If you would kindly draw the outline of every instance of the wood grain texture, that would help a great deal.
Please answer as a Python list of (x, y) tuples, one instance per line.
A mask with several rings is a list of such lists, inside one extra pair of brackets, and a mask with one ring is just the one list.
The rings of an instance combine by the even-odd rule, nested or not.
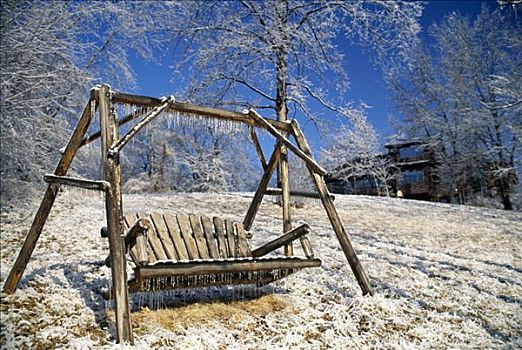
[[(147, 230), (147, 237), (148, 243), (153, 253), (149, 255), (149, 262), (152, 263), (158, 260), (166, 260), (168, 259), (163, 247), (162, 243), (158, 237), (153, 225)], [(149, 216), (144, 212), (141, 211), (137, 213), (138, 218), (148, 218)]]
[(281, 152), (280, 143), (278, 142), (275, 146), (274, 150), (268, 163), (267, 168), (264, 172), (257, 189), (255, 193), (252, 201), (248, 209), (244, 219), (243, 224), (244, 229), (248, 231), (251, 227), (261, 203), (269, 182), (278, 164), (280, 158)]
[(215, 237), (214, 232), (214, 228), (210, 219), (211, 218), (209, 218), (205, 216), (201, 216), (201, 222), (206, 240), (208, 249), (210, 254), (211, 259), (219, 259), (220, 255), (218, 250), (217, 237)]
[(188, 217), (184, 214), (177, 214), (176, 216), (184, 242), (185, 242), (190, 261), (191, 260), (199, 259), (201, 258), (199, 252), (196, 242), (193, 236)]
[(179, 226), (176, 218), (172, 215), (168, 213), (164, 215), (164, 219), (168, 229), (171, 238), (173, 242), (178, 256), (180, 260), (186, 260), (190, 259), (189, 253), (188, 253), (185, 241), (183, 240)]
[(153, 223), (159, 239), (162, 244), (168, 259), (173, 260), (178, 260), (179, 258), (177, 254), (176, 250), (168, 232), (168, 229), (164, 221), (163, 216), (158, 213), (154, 212), (149, 215)]
[(252, 255), (251, 251), (249, 247), (245, 232), (242, 224), (240, 223), (235, 223), (235, 229), (237, 233), (238, 249), (240, 258), (241, 257), (251, 257)]
[(237, 246), (236, 237), (234, 231), (234, 227), (233, 222), (229, 219), (225, 219), (225, 228), (230, 257), (233, 258), (238, 257), (238, 253)]
[(321, 261), (317, 259), (283, 258), (271, 258), (271, 259), (236, 261), (225, 261), (221, 262), (209, 261), (205, 261), (181, 263), (161, 263), (136, 269), (138, 278), (142, 280), (152, 278), (162, 278), (176, 276), (207, 275), (216, 274), (251, 272), (255, 271), (272, 270), (300, 269), (311, 267), (317, 267), (321, 265)]
[(220, 257), (221, 258), (229, 258), (230, 256), (229, 250), (223, 223), (222, 219), (218, 217), (214, 217), (213, 220), (214, 225), (216, 232)]
[(112, 279), (112, 285), (115, 301), (116, 335), (116, 339), (118, 343), (133, 343), (133, 338), (130, 312), (128, 294), (125, 250), (123, 236), (123, 217), (121, 199), (121, 169), (119, 156), (109, 157), (108, 151), (118, 140), (118, 127), (116, 124), (116, 116), (111, 114), (110, 87), (103, 84), (99, 91), (99, 95), (98, 99), (100, 115), (101, 146), (104, 180), (110, 184), (110, 188), (105, 192), (106, 206), (106, 215), (110, 252)]
[(191, 225), (194, 238), (198, 249), (199, 255), (201, 259), (209, 259), (210, 255), (208, 249), (206, 240), (203, 234), (202, 228), (200, 222), (199, 217), (194, 214), (189, 214), (189, 220)]

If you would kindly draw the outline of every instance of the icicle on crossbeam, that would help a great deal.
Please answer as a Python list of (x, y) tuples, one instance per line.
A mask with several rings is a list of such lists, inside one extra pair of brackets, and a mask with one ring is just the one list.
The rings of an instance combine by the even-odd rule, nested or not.
[(109, 153), (112, 157), (113, 156), (117, 155), (123, 148), (138, 132), (155, 118), (161, 113), (167, 109), (174, 101), (174, 96), (169, 96), (171, 97), (166, 98), (163, 103), (156, 107), (149, 113), (137, 124), (122, 138), (112, 147), (110, 148)]

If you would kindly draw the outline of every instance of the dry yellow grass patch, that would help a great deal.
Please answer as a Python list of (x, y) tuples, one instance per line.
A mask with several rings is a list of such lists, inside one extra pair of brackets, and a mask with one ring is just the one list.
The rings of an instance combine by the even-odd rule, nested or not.
[[(141, 330), (146, 332), (146, 328), (157, 327), (172, 331), (179, 327), (187, 328), (191, 326), (206, 324), (214, 322), (219, 322), (226, 325), (234, 326), (248, 315), (259, 317), (284, 310), (287, 306), (285, 299), (281, 296), (275, 295), (265, 295), (261, 297), (253, 300), (218, 301), (206, 303), (195, 303), (163, 309), (152, 310), (146, 307), (132, 313), (133, 328), (138, 331)], [(114, 314), (110, 312), (110, 318), (114, 321)]]

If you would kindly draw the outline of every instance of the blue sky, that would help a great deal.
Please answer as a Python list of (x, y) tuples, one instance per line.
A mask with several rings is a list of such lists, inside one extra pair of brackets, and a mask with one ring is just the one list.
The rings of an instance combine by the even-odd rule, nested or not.
[[(393, 105), (380, 70), (370, 63), (368, 56), (357, 46), (349, 48), (346, 68), (350, 81), (350, 88), (347, 98), (357, 104), (363, 102), (372, 107), (367, 110), (367, 115), (380, 134), (382, 143), (386, 141), (385, 137), (393, 133), (387, 121), (390, 115), (399, 116)], [(172, 80), (172, 71), (169, 67), (169, 56), (160, 59), (161, 64), (136, 59), (132, 59), (131, 63), (137, 77), (138, 87), (132, 92), (150, 96), (163, 96), (172, 94), (176, 90), (176, 84)], [(482, 4), (486, 3), (490, 6), (498, 6), (495, 0), (485, 1), (463, 0), (459, 1), (428, 1), (421, 19), (422, 30), (421, 35), (422, 40), (429, 40), (426, 31), (431, 24), (441, 20), (445, 15), (455, 11), (472, 18), (480, 12)], [(310, 126), (305, 126), (305, 132), (313, 149), (317, 153), (323, 145), (314, 128)]]

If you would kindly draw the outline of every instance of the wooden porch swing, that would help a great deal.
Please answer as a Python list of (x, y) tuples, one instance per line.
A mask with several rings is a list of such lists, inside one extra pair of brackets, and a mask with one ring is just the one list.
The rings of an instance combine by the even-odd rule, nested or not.
[[(296, 195), (320, 198), (349, 264), (364, 294), (373, 294), (369, 281), (345, 231), (324, 181), (325, 170), (314, 160), (309, 146), (297, 122), (282, 122), (263, 118), (254, 109), (241, 113), (176, 102), (173, 97), (159, 99), (116, 92), (107, 85), (92, 88), (90, 98), (53, 174), (43, 177), (49, 184), (20, 252), (3, 287), (4, 292), (10, 294), (14, 292), (31, 256), (61, 185), (67, 185), (105, 192), (107, 227), (102, 229), (102, 236), (108, 237), (110, 253), (105, 262), (111, 267), (116, 321), (116, 339), (118, 343), (133, 342), (128, 293), (171, 288), (187, 288), (241, 284), (267, 284), (304, 268), (321, 266), (321, 261), (315, 257), (306, 235), (311, 229), (306, 223), (292, 230), (290, 214), (290, 195)], [(242, 224), (217, 217), (164, 213), (122, 213), (120, 153), (128, 142), (146, 125), (163, 112), (177, 113), (184, 118), (202, 117), (246, 124), (251, 127), (251, 136), (264, 172)], [(281, 195), (283, 223), (283, 236), (252, 250), (248, 242), (252, 235), (250, 229), (265, 193)], [(78, 149), (100, 137), (104, 180), (96, 181), (74, 178), (65, 176)], [(287, 155), (289, 150), (304, 161), (318, 193), (291, 192), (289, 187)], [(276, 140), (274, 151), (267, 163), (255, 132), (256, 127), (266, 129)], [(135, 111), (118, 119), (114, 112), (117, 104), (138, 106)], [(100, 131), (86, 136), (96, 108), (99, 112)], [(268, 189), (268, 182), (279, 165), (281, 189)], [(292, 242), (299, 239), (306, 257), (293, 257)], [(143, 117), (119, 139), (119, 127), (139, 117)], [(126, 269), (127, 253), (134, 264), (134, 277), (128, 281)], [(266, 256), (284, 246), (285, 257)], [(287, 134), (293, 136), (296, 146), (288, 139)]]

